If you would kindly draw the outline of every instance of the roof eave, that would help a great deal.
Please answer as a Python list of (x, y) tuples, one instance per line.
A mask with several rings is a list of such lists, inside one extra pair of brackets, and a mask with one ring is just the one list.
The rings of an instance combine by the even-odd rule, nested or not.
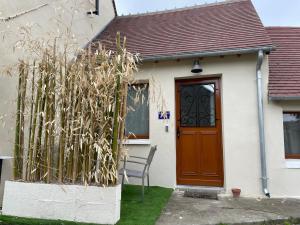
[(235, 49), (231, 49), (215, 51), (190, 52), (180, 53), (169, 55), (161, 55), (142, 57), (142, 61), (146, 62), (157, 61), (163, 61), (181, 59), (187, 59), (201, 57), (205, 57), (222, 56), (226, 55), (245, 54), (249, 54), (259, 52), (257, 51), (262, 50), (267, 53), (275, 49), (275, 47), (273, 46), (261, 46), (263, 47), (245, 48)]
[(291, 101), (300, 100), (300, 96), (269, 96), (269, 100), (272, 101)]

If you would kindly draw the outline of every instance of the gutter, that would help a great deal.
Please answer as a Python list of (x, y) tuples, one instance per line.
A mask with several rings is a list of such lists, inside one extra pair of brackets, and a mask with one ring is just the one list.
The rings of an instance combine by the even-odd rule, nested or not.
[(264, 56), (264, 52), (261, 48), (258, 52), (258, 57), (256, 69), (257, 87), (257, 92), (258, 112), (259, 136), (260, 142), (260, 149), (261, 169), (262, 189), (263, 193), (268, 197), (270, 198), (270, 194), (268, 188), (267, 166), (266, 160), (265, 139), (264, 117), (263, 98), (263, 93), (262, 76), (261, 67), (263, 62)]
[(180, 53), (169, 55), (160, 55), (144, 57), (143, 56), (142, 61), (146, 62), (157, 61), (162, 61), (182, 59), (187, 59), (201, 57), (209, 57), (225, 55), (246, 54), (256, 53), (261, 50), (264, 52), (268, 53), (273, 50), (274, 50), (274, 46), (265, 46), (265, 47), (245, 48), (234, 49), (230, 49), (218, 51), (210, 51), (194, 52), (190, 52)]
[(300, 96), (273, 96), (275, 97), (269, 96), (269, 100), (272, 101), (282, 101), (280, 100), (285, 101), (300, 100)]

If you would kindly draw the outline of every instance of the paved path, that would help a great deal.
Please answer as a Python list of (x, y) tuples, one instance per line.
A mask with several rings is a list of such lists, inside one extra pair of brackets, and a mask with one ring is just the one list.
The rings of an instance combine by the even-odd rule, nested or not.
[(175, 191), (170, 200), (156, 224), (157, 225), (193, 225), (216, 224), (224, 223), (225, 224), (260, 224), (264, 221), (272, 221), (278, 224), (283, 224), (284, 221), (292, 217), (295, 218), (300, 218), (300, 200), (288, 199), (250, 199), (242, 198), (238, 199), (224, 198), (220, 200), (211, 200), (195, 198), (184, 197), (183, 192)]

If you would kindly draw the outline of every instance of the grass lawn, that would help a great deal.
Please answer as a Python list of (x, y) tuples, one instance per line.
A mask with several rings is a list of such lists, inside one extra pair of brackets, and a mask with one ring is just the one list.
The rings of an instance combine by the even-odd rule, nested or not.
[[(172, 189), (163, 188), (159, 187), (150, 187), (150, 189), (145, 188), (145, 197), (144, 202), (141, 202), (141, 195), (140, 186), (126, 185), (122, 194), (121, 213), (121, 219), (117, 225), (153, 225), (158, 218), (163, 208), (166, 204), (172, 192)], [(36, 219), (29, 219), (12, 217), (2, 216), (0, 214), (0, 225), (79, 225), (83, 223), (77, 223), (61, 221), (40, 220)]]

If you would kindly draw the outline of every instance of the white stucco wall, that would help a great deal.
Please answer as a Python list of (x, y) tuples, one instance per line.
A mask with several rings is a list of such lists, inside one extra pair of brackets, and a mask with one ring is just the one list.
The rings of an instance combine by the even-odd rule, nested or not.
[[(108, 23), (115, 17), (112, 0), (100, 0), (100, 16), (88, 16), (86, 11), (95, 10), (94, 1), (84, 0), (28, 0), (24, 1), (16, 0), (0, 0), (0, 18), (6, 18), (28, 11), (44, 4), (46, 5), (36, 10), (24, 14), (5, 22), (0, 19), (0, 77), (0, 155), (13, 155), (14, 130), (15, 122), (15, 114), (16, 108), (15, 104), (17, 89), (17, 82), (16, 77), (8, 77), (3, 74), (4, 66), (13, 65), (24, 53), (21, 48), (14, 51), (15, 43), (21, 39), (20, 28), (24, 26), (31, 28), (32, 39), (41, 39), (48, 40), (60, 33), (65, 33), (67, 26), (70, 30), (70, 35), (76, 39), (76, 47), (83, 47), (98, 33), (103, 30)], [(11, 178), (12, 161), (6, 161), (3, 166), (3, 172), (0, 187), (0, 204), (1, 206), (4, 184), (4, 180)]]
[[(256, 69), (257, 55), (242, 55), (241, 57), (233, 56), (205, 58), (202, 62), (204, 72), (198, 77), (203, 77), (216, 74), (221, 75), (222, 112), (224, 168), (224, 187), (227, 194), (231, 193), (231, 188), (238, 187), (242, 189), (242, 195), (254, 197), (261, 196), (259, 139), (256, 86)], [(157, 144), (158, 148), (150, 172), (150, 184), (176, 188), (176, 139), (175, 116), (175, 79), (185, 77), (197, 77), (190, 72), (193, 60), (183, 60), (170, 62), (148, 63), (143, 64), (135, 79), (149, 79), (151, 92), (159, 93), (160, 85), (166, 105), (165, 110), (171, 111), (171, 115), (169, 132), (165, 133), (164, 122), (157, 119), (159, 109), (156, 103), (150, 102), (150, 141), (152, 145)], [(262, 66), (265, 88), (264, 96), (266, 127), (267, 155), (270, 189), (271, 194), (278, 197), (287, 196), (300, 196), (300, 178), (300, 169), (286, 169), (285, 166), (283, 139), (282, 106), (268, 101), (267, 97), (268, 67), (267, 56)], [(128, 145), (130, 155), (147, 155), (150, 145)], [(287, 104), (283, 107), (300, 110), (299, 103)], [(151, 84), (155, 79), (155, 85)]]

